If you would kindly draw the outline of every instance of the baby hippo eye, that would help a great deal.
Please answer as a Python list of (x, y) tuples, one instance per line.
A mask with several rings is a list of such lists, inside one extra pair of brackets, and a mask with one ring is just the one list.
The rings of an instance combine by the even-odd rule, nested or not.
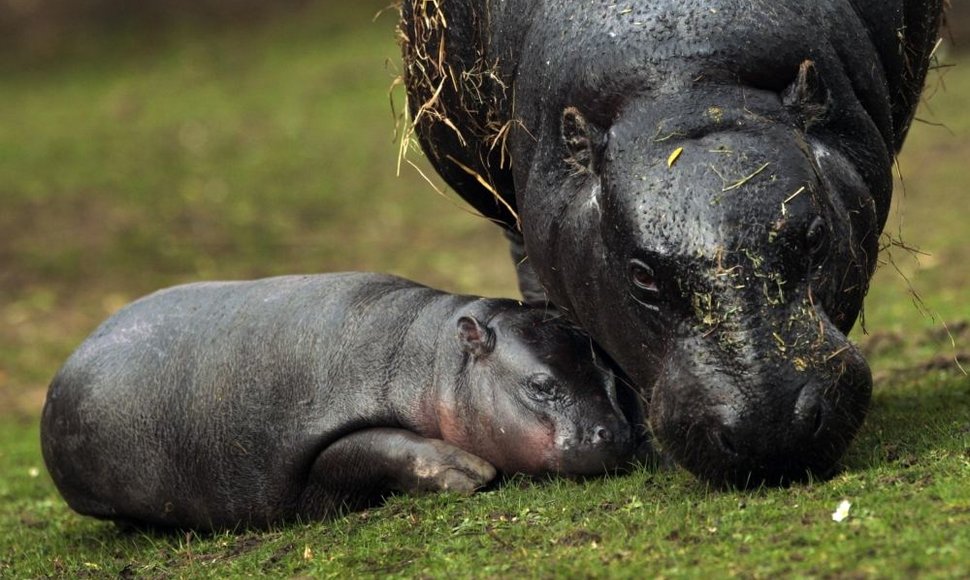
[(545, 400), (550, 399), (556, 396), (558, 386), (556, 380), (550, 375), (543, 373), (539, 373), (529, 378), (528, 385), (530, 395), (541, 400)]

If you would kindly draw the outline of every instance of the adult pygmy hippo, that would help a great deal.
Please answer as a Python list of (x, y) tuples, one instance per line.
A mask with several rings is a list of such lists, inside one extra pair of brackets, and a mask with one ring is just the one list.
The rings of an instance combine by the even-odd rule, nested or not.
[(493, 478), (496, 472), (595, 474), (623, 466), (632, 452), (631, 426), (618, 407), (614, 375), (598, 359), (588, 338), (546, 311), (503, 300), (451, 295), (391, 276), (351, 273), (184, 285), (161, 291), (131, 304), (106, 321), (72, 355), (50, 385), (41, 425), (42, 451), (53, 480), (72, 508), (83, 514), (129, 522), (202, 529), (265, 525), (286, 520), (318, 518), (373, 503), (390, 491), (475, 490)]
[(858, 315), (873, 271), (892, 192), (891, 166), (912, 121), (938, 32), (942, 0), (647, 0), (636, 2), (580, 2), (561, 0), (403, 0), (401, 33), (409, 107), (423, 150), (444, 179), (483, 215), (506, 225), (526, 301), (552, 304), (584, 328), (641, 389), (655, 438), (680, 464), (714, 482), (771, 483), (830, 473), (862, 422), (870, 399), (871, 377), (866, 361), (846, 337)]

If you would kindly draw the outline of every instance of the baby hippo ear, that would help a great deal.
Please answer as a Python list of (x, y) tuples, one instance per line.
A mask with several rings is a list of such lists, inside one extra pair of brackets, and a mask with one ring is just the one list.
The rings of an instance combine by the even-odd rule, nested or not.
[(495, 341), (494, 334), (491, 329), (479, 322), (475, 317), (465, 316), (458, 319), (458, 339), (463, 351), (471, 354), (477, 358), (483, 357), (494, 351)]

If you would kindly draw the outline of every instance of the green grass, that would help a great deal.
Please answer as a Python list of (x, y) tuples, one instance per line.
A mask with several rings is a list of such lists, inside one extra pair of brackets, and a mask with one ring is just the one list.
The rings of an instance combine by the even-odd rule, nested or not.
[[(160, 286), (200, 279), (253, 277), (288, 272), (358, 269), (396, 272), (449, 290), (511, 296), (516, 284), (498, 229), (438, 196), (412, 169), (395, 176), (396, 152), (388, 93), (398, 61), (391, 14), (370, 23), (379, 3), (369, 7), (322, 9), (261, 28), (210, 34), (185, 29), (149, 48), (118, 42), (125, 49), (31, 68), (7, 62), (0, 85), (0, 413), (0, 577), (218, 577), (251, 575), (374, 576), (722, 576), (968, 576), (970, 547), (970, 380), (955, 367), (954, 358), (970, 349), (970, 237), (966, 232), (965, 162), (970, 156), (970, 115), (964, 110), (970, 72), (958, 66), (921, 116), (948, 123), (949, 131), (924, 124), (916, 126), (900, 163), (907, 190), (888, 230), (913, 244), (932, 254), (915, 260), (898, 248), (890, 254), (909, 283), (889, 265), (880, 270), (866, 305), (868, 336), (856, 333), (869, 355), (877, 381), (870, 417), (845, 460), (845, 470), (831, 481), (778, 489), (727, 492), (708, 489), (683, 471), (646, 468), (627, 476), (585, 481), (515, 482), (472, 497), (393, 498), (386, 506), (329, 522), (291, 526), (270, 532), (207, 536), (122, 533), (112, 525), (76, 515), (61, 501), (44, 469), (38, 445), (37, 419), (47, 382), (64, 358), (97, 323), (123, 303)], [(853, 503), (848, 520), (836, 524), (830, 516), (842, 499)], [(914, 307), (909, 285), (919, 291), (932, 318)]]

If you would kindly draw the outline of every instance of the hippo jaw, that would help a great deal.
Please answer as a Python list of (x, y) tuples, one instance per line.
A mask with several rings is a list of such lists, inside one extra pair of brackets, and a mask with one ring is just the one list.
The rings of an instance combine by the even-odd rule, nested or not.
[[(538, 227), (524, 231), (527, 250), (550, 297), (590, 333), (636, 383), (649, 403), (649, 424), (658, 441), (678, 462), (708, 481), (740, 484), (777, 483), (830, 473), (865, 417), (871, 388), (870, 369), (845, 336), (857, 317), (874, 267), (880, 225), (867, 178), (843, 152), (816, 139), (786, 109), (780, 94), (749, 88), (739, 103), (725, 92), (712, 91), (710, 105), (702, 94), (628, 102), (608, 123), (592, 123), (575, 108), (564, 109), (560, 127), (565, 163), (560, 162), (561, 206), (523, 216)], [(556, 171), (540, 165), (530, 170), (529, 187), (549, 188)]]
[[(651, 430), (664, 447), (680, 464), (708, 481), (745, 487), (762, 483), (775, 485), (830, 475), (864, 420), (871, 394), (872, 376), (862, 355), (826, 317), (806, 303), (787, 310), (791, 325), (756, 325), (745, 328), (710, 329), (707, 335), (694, 333), (676, 338), (653, 388), (649, 412)], [(736, 349), (736, 357), (725, 365), (726, 352)], [(737, 350), (758, 350), (746, 354)]]

